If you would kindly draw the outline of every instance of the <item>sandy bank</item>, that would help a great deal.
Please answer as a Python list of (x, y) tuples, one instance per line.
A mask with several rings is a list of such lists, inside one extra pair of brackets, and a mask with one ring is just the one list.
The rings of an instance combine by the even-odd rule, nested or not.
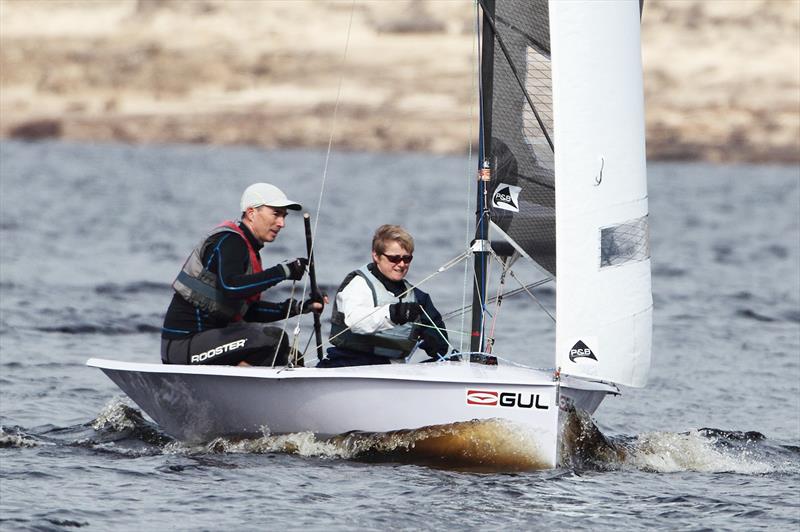
[[(258, 145), (268, 147), (327, 147), (336, 109), (334, 144), (339, 149), (388, 150), (422, 150), (440, 153), (465, 152), (475, 131), (473, 8), (471, 1), (357, 1), (351, 17), (350, 1), (86, 0), (0, 0), (0, 135), (136, 142), (187, 142)], [(643, 40), (649, 157), (656, 158), (792, 162), (800, 160), (800, 1), (794, 0), (649, 1), (645, 6)]]

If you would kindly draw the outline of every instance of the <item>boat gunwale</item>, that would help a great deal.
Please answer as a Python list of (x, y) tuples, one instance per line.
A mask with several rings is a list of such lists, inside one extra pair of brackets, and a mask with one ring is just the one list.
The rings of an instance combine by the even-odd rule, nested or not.
[[(98, 358), (89, 358), (85, 365), (103, 370), (171, 374), (255, 378), (274, 380), (311, 379), (353, 379), (451, 383), (476, 386), (503, 385), (536, 386), (554, 387), (560, 384), (553, 379), (551, 370), (531, 368), (517, 364), (493, 366), (455, 362), (443, 362), (427, 364), (399, 364), (337, 368), (296, 367), (267, 368), (205, 365), (201, 366), (129, 362)], [(618, 388), (611, 384), (566, 376), (562, 376), (560, 385), (566, 388), (597, 391), (619, 394)], [(447, 370), (446, 377), (440, 374)], [(534, 381), (525, 379), (535, 377)]]

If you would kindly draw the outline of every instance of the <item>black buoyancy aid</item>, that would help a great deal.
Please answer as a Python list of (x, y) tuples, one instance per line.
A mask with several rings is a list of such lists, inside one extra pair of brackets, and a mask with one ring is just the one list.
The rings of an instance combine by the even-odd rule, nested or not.
[[(404, 358), (410, 354), (416, 344), (413, 323), (409, 323), (371, 334), (360, 334), (352, 332), (346, 324), (344, 313), (338, 310), (335, 297), (331, 320), (331, 343), (338, 348), (372, 354), (379, 356), (391, 358)], [(380, 307), (402, 301), (388, 290), (370, 270), (365, 266), (348, 274), (337, 291), (337, 295), (347, 286), (354, 277), (359, 276), (365, 279), (372, 292), (374, 307)], [(405, 302), (417, 302), (415, 291), (408, 282), (403, 281), (408, 294), (401, 299)]]
[(226, 221), (215, 228), (193, 249), (183, 266), (172, 286), (177, 293), (194, 306), (208, 312), (213, 315), (234, 321), (239, 321), (253, 303), (260, 299), (260, 294), (254, 294), (245, 299), (233, 299), (226, 296), (225, 292), (217, 286), (217, 274), (210, 271), (204, 266), (202, 259), (208, 247), (213, 241), (212, 237), (223, 232), (235, 233), (244, 240), (248, 250), (249, 256), (248, 266), (245, 274), (252, 274), (262, 272), (262, 267), (256, 251), (243, 231), (233, 221)]

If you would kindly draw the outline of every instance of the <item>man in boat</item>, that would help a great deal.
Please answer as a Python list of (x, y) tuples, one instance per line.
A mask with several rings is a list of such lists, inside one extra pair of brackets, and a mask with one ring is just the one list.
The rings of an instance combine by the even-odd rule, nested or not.
[(372, 262), (348, 274), (338, 288), (334, 302), (330, 340), (333, 346), (317, 367), (337, 367), (361, 365), (387, 364), (393, 361), (404, 361), (418, 344), (433, 359), (447, 353), (449, 346), (444, 323), (428, 294), (405, 281), (413, 257), (414, 243), (412, 236), (402, 227), (395, 225), (383, 225), (375, 232), (372, 243)]
[(264, 245), (274, 241), (283, 227), (289, 210), (301, 210), (300, 204), (287, 198), (280, 189), (268, 183), (257, 183), (247, 187), (240, 200), (241, 219), (238, 223), (227, 221), (212, 230), (191, 253), (173, 284), (175, 292), (166, 313), (162, 330), (161, 358), (164, 364), (247, 365), (286, 365), (289, 349), (287, 335), (279, 328), (262, 325), (302, 313), (321, 312), (326, 299), (316, 293), (302, 303), (290, 299), (280, 303), (261, 301), (260, 296), (263, 291), (285, 280), (299, 281), (306, 271), (307, 258), (296, 258), (263, 270), (259, 252)]

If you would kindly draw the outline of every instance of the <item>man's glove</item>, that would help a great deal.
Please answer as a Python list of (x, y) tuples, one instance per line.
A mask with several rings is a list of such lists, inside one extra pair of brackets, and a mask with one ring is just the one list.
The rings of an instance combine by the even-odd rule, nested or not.
[(307, 258), (300, 257), (290, 261), (285, 261), (280, 264), (284, 270), (286, 279), (297, 280), (302, 279), (306, 269), (308, 262)]
[(419, 304), (415, 303), (402, 302), (389, 305), (390, 320), (397, 325), (402, 325), (406, 323), (415, 321), (420, 315), (420, 308)]
[[(295, 300), (286, 300), (285, 304), (290, 304), (291, 308), (289, 314), (291, 316), (295, 316), (299, 314), (306, 314), (313, 311), (312, 306), (313, 304), (318, 303), (324, 306), (325, 302), (324, 299), (326, 295), (319, 293), (312, 293), (309, 298), (302, 302)], [(323, 309), (320, 309), (317, 313), (321, 313)]]
[[(324, 309), (325, 299), (325, 294), (315, 292), (310, 294), (309, 298), (303, 302), (301, 310), (303, 314), (305, 314), (313, 311), (318, 314), (321, 314)], [(316, 303), (322, 304), (322, 308), (316, 311), (312, 309), (312, 305)]]

